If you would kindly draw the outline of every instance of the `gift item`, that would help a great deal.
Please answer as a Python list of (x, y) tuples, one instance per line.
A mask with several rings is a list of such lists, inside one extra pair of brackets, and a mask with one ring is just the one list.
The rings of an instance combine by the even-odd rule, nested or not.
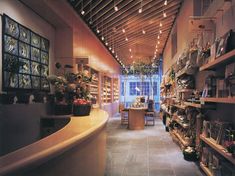
[(184, 75), (186, 76), (183, 76), (177, 80), (177, 82), (179, 89), (194, 89), (195, 85), (195, 81), (193, 76), (189, 75)]

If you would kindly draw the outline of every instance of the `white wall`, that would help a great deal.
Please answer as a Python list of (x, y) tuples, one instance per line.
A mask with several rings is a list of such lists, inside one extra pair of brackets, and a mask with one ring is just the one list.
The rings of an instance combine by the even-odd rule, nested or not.
[[(3, 12), (4, 13), (9, 16), (16, 21), (42, 36), (50, 40), (50, 48), (49, 52), (50, 64), (50, 71), (54, 70), (53, 69), (52, 64), (54, 61), (55, 57), (54, 50), (55, 30), (53, 26), (44, 20), (39, 16), (20, 2), (15, 0), (0, 0), (0, 14), (3, 15)], [(2, 76), (2, 48), (2, 47), (0, 47), (0, 72)], [(0, 24), (0, 34), (2, 37), (2, 19), (1, 17)], [(1, 75), (0, 78), (0, 92), (2, 92), (2, 77)], [(0, 40), (0, 46), (2, 46), (2, 40)]]

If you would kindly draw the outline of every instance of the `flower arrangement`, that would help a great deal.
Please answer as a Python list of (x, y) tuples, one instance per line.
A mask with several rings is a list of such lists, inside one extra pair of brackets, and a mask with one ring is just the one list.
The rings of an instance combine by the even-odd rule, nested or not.
[[(76, 98), (87, 100), (90, 98), (90, 93), (88, 83), (92, 82), (92, 75), (86, 70), (82, 72), (74, 73), (65, 70), (68, 69), (73, 68), (73, 67), (69, 65), (65, 65), (63, 68), (64, 71), (58, 76), (54, 75), (51, 75), (47, 78), (49, 82), (54, 88), (55, 93), (56, 101), (62, 103), (67, 103), (72, 104)], [(56, 63), (55, 65), (59, 72), (62, 68), (62, 67), (60, 63)]]

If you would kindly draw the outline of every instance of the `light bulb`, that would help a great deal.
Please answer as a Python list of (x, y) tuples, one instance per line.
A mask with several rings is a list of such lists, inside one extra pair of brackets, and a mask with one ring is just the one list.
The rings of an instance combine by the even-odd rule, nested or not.
[(108, 43), (108, 42), (106, 42), (105, 44), (107, 47)]
[(147, 32), (144, 30), (142, 30), (142, 33), (145, 34)]
[(162, 23), (160, 22), (159, 26), (162, 27)]
[(122, 32), (125, 33), (125, 29), (122, 29)]
[(166, 12), (163, 12), (163, 16), (164, 18), (167, 17)]
[(160, 38), (159, 34), (157, 38), (160, 39)]
[(131, 57), (132, 58), (133, 58), (132, 54)]
[(164, 3), (164, 5), (167, 5), (167, 0), (165, 0)]
[(158, 45), (156, 45), (156, 48), (158, 48)]
[(104, 41), (104, 37), (103, 36), (101, 37), (102, 41)]
[(130, 47), (129, 51), (131, 52), (132, 51)]
[(128, 38), (126, 36), (125, 40), (128, 41)]
[(116, 5), (114, 8), (115, 11), (118, 11), (118, 7)]
[(142, 8), (141, 8), (137, 11), (140, 13), (142, 13)]
[(161, 29), (160, 31), (159, 31), (161, 35), (162, 33)]
[(82, 9), (81, 14), (84, 15), (85, 13), (84, 9), (83, 11)]
[(98, 35), (100, 32), (98, 28), (97, 31)]
[(160, 44), (160, 41), (156, 42), (159, 44)]
[(114, 50), (112, 50), (112, 53), (114, 53)]

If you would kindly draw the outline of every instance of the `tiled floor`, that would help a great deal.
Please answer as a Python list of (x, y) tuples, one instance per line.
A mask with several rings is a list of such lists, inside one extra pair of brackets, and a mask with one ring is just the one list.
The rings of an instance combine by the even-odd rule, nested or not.
[(165, 132), (164, 127), (161, 120), (157, 119), (154, 127), (152, 126), (145, 127), (145, 130), (135, 131), (128, 130), (125, 126), (120, 126), (120, 118), (116, 117), (110, 119), (107, 128), (107, 140), (106, 171), (105, 176), (203, 176), (203, 175), (198, 166), (193, 162), (184, 161), (182, 153), (178, 146), (173, 142), (169, 134), (170, 133)]

